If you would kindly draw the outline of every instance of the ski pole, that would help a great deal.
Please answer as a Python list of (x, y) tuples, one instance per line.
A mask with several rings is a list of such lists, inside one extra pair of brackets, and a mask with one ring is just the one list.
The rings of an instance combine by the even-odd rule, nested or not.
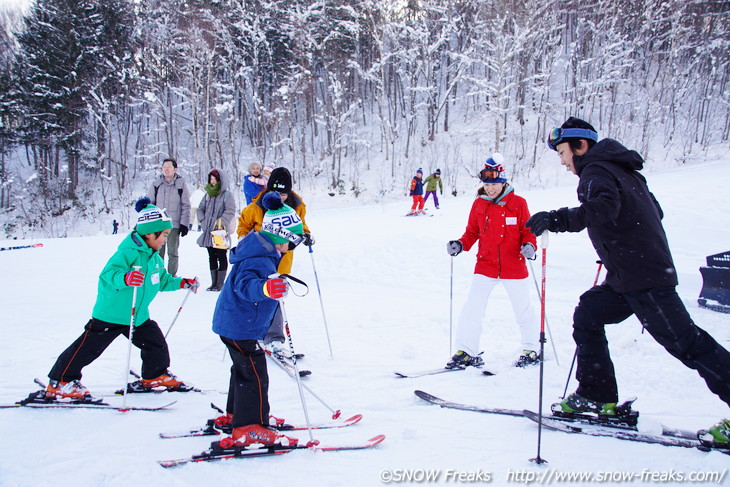
[(5, 251), (21, 249), (30, 248), (34, 248), (43, 247), (43, 243), (35, 243), (37, 244), (24, 245), (20, 246), (2, 247), (1, 246), (0, 251)]
[(546, 302), (545, 298), (546, 284), (546, 262), (549, 232), (545, 231), (542, 235), (541, 243), (542, 251), (542, 282), (541, 305), (541, 319), (540, 342), (540, 365), (539, 386), (538, 425), (537, 456), (529, 460), (538, 464), (547, 463), (545, 459), (541, 458), (540, 452), (541, 448), (542, 418), (543, 389), (544, 379), (544, 354), (545, 332), (545, 306)]
[[(559, 360), (555, 345), (549, 324), (546, 315), (544, 318), (545, 322), (545, 326), (546, 326), (557, 365), (560, 366)], [(542, 300), (542, 295), (535, 275), (533, 266), (532, 261), (528, 261), (530, 262), (530, 268), (539, 298)]]
[[(302, 383), (302, 387), (306, 390), (316, 399), (327, 409), (332, 413), (332, 419), (338, 419), (341, 415), (341, 410), (334, 410), (310, 388), (306, 384)], [(267, 355), (273, 363), (274, 363), (278, 366), (291, 377), (293, 378), (294, 374), (281, 363), (277, 360), (269, 353), (267, 351)]]
[(333, 353), (327, 323), (320, 286), (312, 249), (313, 245), (309, 245), (309, 252), (313, 268), (316, 283), (317, 287), (320, 305), (322, 314), (329, 347), (330, 358), (333, 358)]
[[(192, 290), (192, 288), (189, 288), (180, 306), (177, 311), (177, 312), (170, 325), (164, 336), (166, 339), (170, 332), (181, 312)], [(197, 276), (195, 276), (193, 280), (197, 280)]]
[(453, 341), (453, 285), (454, 263), (454, 256), (451, 256), (450, 269), (450, 289), (449, 312), (449, 355), (452, 351)]
[[(128, 345), (126, 365), (124, 371), (123, 397), (122, 412), (126, 407), (126, 403), (128, 388), (127, 380), (130, 368), (131, 358), (131, 353), (136, 307), (137, 290), (139, 286), (134, 286), (133, 289), (132, 303), (130, 321), (130, 327), (128, 337), (129, 342)], [(139, 271), (142, 266), (133, 266), (134, 271)]]
[(292, 363), (294, 368), (297, 385), (304, 413), (306, 423), (310, 439), (310, 443), (307, 445), (314, 445), (319, 444), (314, 439), (310, 420), (301, 381), (299, 374), (299, 370), (290, 330), (283, 300), (279, 300), (279, 304), (281, 311), (290, 352), (292, 356)]
[[(565, 398), (574, 367), (577, 359), (577, 347), (576, 347), (568, 375), (566, 380), (566, 384), (564, 390), (564, 392), (561, 398)], [(596, 286), (599, 278), (602, 267), (602, 261), (599, 260), (595, 262), (599, 265), (598, 266), (597, 272), (594, 280), (593, 287)]]

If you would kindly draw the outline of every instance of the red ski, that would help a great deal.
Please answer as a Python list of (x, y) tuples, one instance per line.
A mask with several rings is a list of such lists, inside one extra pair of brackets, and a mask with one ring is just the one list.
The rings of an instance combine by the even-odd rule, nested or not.
[(256, 448), (236, 447), (228, 449), (212, 448), (201, 453), (187, 458), (172, 460), (163, 460), (158, 462), (162, 467), (167, 468), (173, 467), (188, 463), (193, 463), (213, 461), (228, 459), (237, 459), (253, 457), (270, 456), (285, 454), (295, 450), (302, 449), (327, 452), (333, 451), (358, 450), (373, 448), (385, 439), (385, 435), (378, 435), (361, 444), (346, 446), (324, 446), (307, 444), (292, 446), (273, 446), (261, 448)]

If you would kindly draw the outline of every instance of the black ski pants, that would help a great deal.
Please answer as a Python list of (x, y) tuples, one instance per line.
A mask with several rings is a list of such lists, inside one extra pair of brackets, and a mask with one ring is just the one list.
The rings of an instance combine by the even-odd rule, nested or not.
[(221, 336), (221, 340), (227, 347), (232, 360), (231, 372), (226, 412), (233, 414), (232, 427), (237, 427), (255, 424), (268, 426), (270, 409), (268, 398), (268, 390), (269, 380), (265, 353), (257, 340), (233, 340)]
[(610, 357), (605, 331), (605, 325), (619, 323), (635, 314), (647, 332), (672, 355), (688, 367), (697, 371), (707, 384), (710, 390), (730, 406), (730, 353), (713, 339), (709, 334), (694, 324), (673, 286), (660, 287), (634, 292), (618, 293), (605, 283), (592, 288), (582, 295), (574, 313), (573, 335), (577, 348), (577, 366), (576, 377), (580, 385), (576, 392), (582, 396), (599, 402), (618, 402), (618, 391), (613, 364)]
[[(81, 379), (83, 367), (87, 366), (100, 356), (109, 345), (120, 335), (129, 336), (129, 325), (120, 325), (92, 318), (84, 327), (84, 333), (75, 340), (58, 358), (48, 375), (51, 380), (66, 382)], [(166, 372), (170, 364), (169, 350), (163, 334), (155, 321), (148, 320), (133, 329), (132, 343), (141, 350), (142, 366), (141, 374), (144, 379), (153, 379)]]

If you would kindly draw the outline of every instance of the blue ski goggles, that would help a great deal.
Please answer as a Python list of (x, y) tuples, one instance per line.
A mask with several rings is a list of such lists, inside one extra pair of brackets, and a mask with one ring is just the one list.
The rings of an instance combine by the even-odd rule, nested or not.
[(578, 138), (589, 139), (594, 141), (598, 141), (598, 134), (594, 131), (588, 129), (578, 128), (553, 128), (549, 134), (547, 140), (547, 144), (550, 149), (557, 151), (557, 145), (564, 142), (568, 138)]

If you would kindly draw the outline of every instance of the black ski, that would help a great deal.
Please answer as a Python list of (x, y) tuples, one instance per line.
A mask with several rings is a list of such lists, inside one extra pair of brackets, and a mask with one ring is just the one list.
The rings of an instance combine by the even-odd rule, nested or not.
[(29, 394), (28, 397), (15, 403), (0, 405), (0, 408), (15, 408), (20, 407), (43, 408), (76, 408), (99, 409), (112, 409), (120, 411), (136, 410), (145, 411), (157, 411), (166, 409), (176, 403), (176, 401), (160, 406), (151, 407), (131, 406), (120, 407), (105, 402), (101, 399), (88, 396), (88, 398), (78, 400), (60, 401), (54, 398), (50, 398), (46, 397), (46, 385), (40, 380), (36, 378), (34, 382), (39, 385), (42, 389)]
[(523, 416), (523, 411), (510, 409), (498, 408), (492, 408), (482, 407), (458, 403), (447, 401), (435, 396), (420, 390), (413, 391), (416, 396), (428, 402), (444, 408), (448, 408), (469, 411), (494, 414), (498, 414), (514, 416)]
[[(559, 409), (555, 403), (552, 407), (552, 415), (547, 417), (555, 420), (570, 423), (601, 426), (614, 429), (634, 431), (638, 431), (638, 422), (639, 412), (631, 409), (631, 405), (635, 402), (636, 398), (632, 398), (616, 406), (616, 410), (619, 414), (612, 416), (603, 416), (595, 414), (585, 413), (566, 413)], [(662, 431), (661, 435), (666, 436), (689, 439), (697, 439), (697, 432), (677, 429), (661, 425)]]
[[(596, 415), (579, 414), (573, 415), (563, 413), (559, 416), (554, 413), (543, 417), (559, 423), (574, 424), (578, 426), (600, 426), (611, 430), (638, 433), (636, 419), (639, 413), (634, 411), (628, 418), (620, 416), (608, 419), (601, 418)], [(524, 411), (518, 410), (484, 407), (447, 401), (417, 389), (415, 393), (419, 398), (442, 407), (475, 412), (520, 416), (524, 416)], [(693, 440), (697, 440), (697, 433), (673, 428), (662, 425), (662, 436)], [(635, 399), (631, 399), (617, 406), (617, 410), (628, 410)]]
[[(163, 387), (151, 388), (145, 387), (141, 385), (141, 381), (138, 380), (127, 384), (127, 394), (138, 394), (157, 393), (157, 394), (165, 392), (197, 392), (201, 393), (205, 392), (200, 389), (184, 384), (178, 387), (172, 388)], [(119, 389), (114, 392), (115, 397), (124, 395), (124, 389)]]
[(45, 397), (45, 391), (41, 390), (30, 394), (27, 398), (12, 404), (8, 404), (0, 405), (0, 408), (16, 408), (20, 407), (39, 408), (76, 408), (99, 409), (112, 409), (120, 411), (134, 410), (145, 411), (157, 411), (166, 409), (176, 403), (176, 401), (160, 406), (151, 407), (131, 406), (121, 407), (104, 402), (100, 399), (94, 399), (64, 402), (53, 399), (49, 399)]
[[(442, 368), (408, 373), (404, 372), (395, 371), (394, 374), (401, 378), (415, 378), (445, 373), (449, 372), (453, 372), (466, 370), (466, 368), (452, 368), (450, 369), (443, 367)], [(487, 376), (492, 376), (496, 374), (488, 370), (482, 370), (481, 373)]]
[(700, 441), (695, 433), (693, 438), (686, 437), (691, 435), (684, 431), (685, 436), (655, 435), (603, 425), (583, 423), (579, 421), (570, 422), (550, 416), (543, 416), (541, 420), (539, 415), (533, 411), (523, 410), (524, 416), (535, 422), (542, 422), (543, 426), (549, 429), (569, 433), (577, 433), (595, 436), (610, 437), (630, 441), (671, 446), (702, 449), (703, 451), (716, 450), (730, 455), (730, 447), (726, 448), (706, 442)]
[(21, 404), (19, 403), (0, 405), (0, 408), (5, 408), (24, 407), (40, 409), (47, 408), (76, 408), (99, 409), (110, 409), (124, 412), (128, 410), (139, 411), (158, 411), (167, 409), (178, 401), (173, 401), (164, 405), (152, 407), (130, 406), (117, 406), (106, 403), (79, 402), (75, 403), (69, 402), (69, 403), (54, 401), (46, 403), (31, 403)]
[(300, 444), (293, 446), (275, 446), (259, 448), (253, 448), (237, 447), (226, 449), (222, 449), (216, 446), (217, 442), (212, 443), (211, 448), (197, 455), (181, 459), (157, 461), (161, 466), (165, 468), (173, 467), (188, 463), (192, 463), (214, 461), (226, 459), (237, 459), (255, 457), (279, 455), (300, 449), (325, 452), (334, 451), (357, 450), (368, 449), (374, 447), (386, 439), (384, 435), (378, 435), (363, 443), (347, 446), (324, 446), (304, 444)]

